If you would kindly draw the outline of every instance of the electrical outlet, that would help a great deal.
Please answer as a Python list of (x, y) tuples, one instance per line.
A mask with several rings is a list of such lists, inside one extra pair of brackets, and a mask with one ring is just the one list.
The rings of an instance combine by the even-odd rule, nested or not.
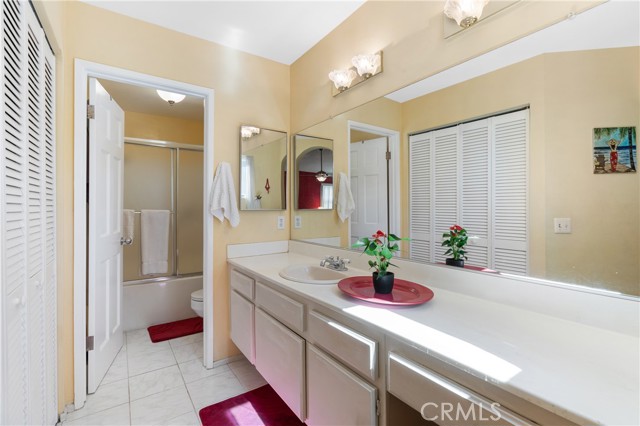
[(283, 216), (278, 216), (277, 223), (277, 229), (282, 230), (284, 229), (285, 225), (285, 217)]
[(569, 218), (554, 218), (554, 233), (559, 234), (569, 234), (572, 232), (571, 229), (571, 219)]
[(301, 216), (295, 216), (294, 219), (294, 228), (298, 229), (302, 227), (302, 220)]

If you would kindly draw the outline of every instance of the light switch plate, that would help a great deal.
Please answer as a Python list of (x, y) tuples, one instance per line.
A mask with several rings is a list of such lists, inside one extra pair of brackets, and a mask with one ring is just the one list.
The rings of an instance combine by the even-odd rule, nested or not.
[(569, 218), (554, 218), (554, 233), (559, 234), (569, 234), (572, 232), (571, 227), (571, 219)]
[(277, 229), (282, 230), (284, 229), (285, 225), (285, 217), (283, 216), (278, 216), (277, 223)]
[(295, 216), (294, 219), (294, 228), (298, 229), (302, 227), (302, 220), (301, 216)]

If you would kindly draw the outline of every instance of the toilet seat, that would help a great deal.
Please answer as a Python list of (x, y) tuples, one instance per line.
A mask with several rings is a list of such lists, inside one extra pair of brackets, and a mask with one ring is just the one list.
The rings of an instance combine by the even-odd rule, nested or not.
[(203, 290), (201, 289), (196, 291), (195, 290), (192, 294), (191, 292), (191, 300), (193, 301), (202, 302), (203, 300)]

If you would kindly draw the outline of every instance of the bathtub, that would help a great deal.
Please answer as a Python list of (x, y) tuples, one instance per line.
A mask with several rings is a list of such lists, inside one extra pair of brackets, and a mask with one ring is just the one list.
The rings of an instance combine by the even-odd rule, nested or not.
[(191, 308), (191, 293), (203, 288), (203, 279), (202, 275), (188, 277), (155, 279), (123, 282), (123, 323), (124, 331), (146, 328), (152, 325), (164, 323), (197, 316)]

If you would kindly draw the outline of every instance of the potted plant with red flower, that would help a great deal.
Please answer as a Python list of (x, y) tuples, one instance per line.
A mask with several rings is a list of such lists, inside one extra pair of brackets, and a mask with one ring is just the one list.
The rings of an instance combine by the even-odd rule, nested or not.
[(374, 257), (374, 260), (368, 260), (369, 267), (375, 269), (373, 273), (373, 284), (376, 293), (385, 294), (391, 293), (394, 281), (394, 274), (388, 271), (389, 266), (397, 266), (390, 262), (394, 255), (399, 249), (397, 242), (408, 238), (401, 238), (391, 233), (387, 235), (383, 231), (379, 230), (370, 237), (366, 237), (360, 238), (352, 247), (357, 248), (364, 247), (364, 253)]
[(464, 267), (464, 260), (467, 259), (465, 247), (468, 240), (467, 231), (457, 224), (450, 227), (448, 232), (442, 234), (443, 240), (440, 246), (449, 247), (445, 253), (445, 256), (451, 254), (452, 257), (446, 259), (446, 264), (453, 266)]

